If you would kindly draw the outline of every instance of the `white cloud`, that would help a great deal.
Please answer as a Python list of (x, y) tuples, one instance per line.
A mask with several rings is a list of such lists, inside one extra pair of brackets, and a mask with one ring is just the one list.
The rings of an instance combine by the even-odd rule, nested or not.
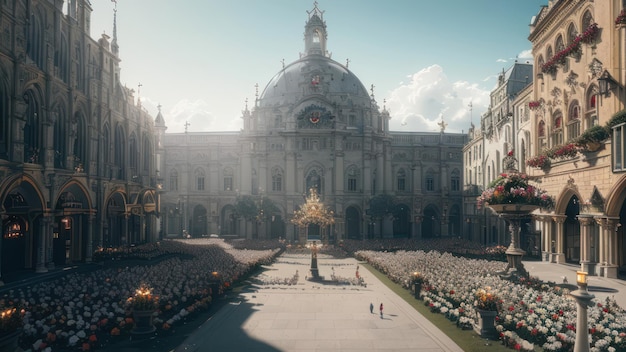
[[(386, 105), (390, 113), (390, 131), (439, 131), (439, 124), (442, 115), (447, 125), (446, 132), (456, 132), (467, 131), (470, 125), (470, 114), (475, 126), (480, 121), (480, 113), (486, 110), (489, 103), (489, 91), (481, 89), (477, 85), (465, 81), (449, 82), (440, 65), (432, 65), (410, 76), (410, 82), (402, 85), (392, 91)], [(469, 106), (471, 101), (472, 106), (471, 113)]]
[(532, 50), (530, 49), (526, 49), (528, 50), (524, 50), (518, 54), (518, 59), (523, 60), (531, 60), (533, 59)]
[[(178, 102), (168, 111), (162, 110), (162, 114), (164, 118), (168, 133), (180, 133), (185, 131), (185, 126), (188, 122), (187, 128), (189, 132), (208, 132), (231, 131), (239, 131), (242, 127), (242, 119), (238, 117), (226, 118), (218, 118), (211, 110), (208, 102), (201, 100), (191, 101), (187, 99), (183, 99)], [(154, 118), (158, 114), (157, 104), (146, 98), (142, 98), (142, 104)]]

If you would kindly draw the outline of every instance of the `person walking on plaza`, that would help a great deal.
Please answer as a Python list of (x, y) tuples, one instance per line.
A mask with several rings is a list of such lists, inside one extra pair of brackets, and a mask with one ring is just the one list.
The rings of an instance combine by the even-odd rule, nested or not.
[(373, 303), (370, 303), (370, 313), (373, 314), (373, 311), (374, 307)]
[(381, 303), (380, 306), (380, 318), (383, 319), (383, 303)]

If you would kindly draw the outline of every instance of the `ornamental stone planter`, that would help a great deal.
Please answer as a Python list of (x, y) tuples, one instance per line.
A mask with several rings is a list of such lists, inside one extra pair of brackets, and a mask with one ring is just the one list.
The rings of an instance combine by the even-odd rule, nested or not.
[(539, 208), (539, 206), (526, 204), (489, 204), (489, 207), (497, 213), (498, 213), (501, 218), (508, 222), (511, 241), (510, 244), (505, 253), (507, 257), (508, 266), (505, 272), (501, 273), (502, 278), (507, 278), (513, 275), (528, 277), (528, 274), (523, 265), (522, 258), (525, 253), (526, 252), (519, 247), (519, 237), (521, 222), (522, 219), (529, 217), (531, 212)]
[(602, 146), (602, 144), (598, 142), (591, 142), (591, 141), (586, 143), (586, 150), (590, 152), (595, 152), (599, 150)]
[(478, 320), (474, 327), (474, 331), (482, 337), (490, 339), (497, 339), (498, 335), (495, 326), (495, 318), (497, 315), (497, 311), (477, 309), (478, 315)]
[(154, 332), (156, 329), (153, 322), (154, 310), (133, 310), (134, 326), (130, 333), (137, 334), (145, 334)]

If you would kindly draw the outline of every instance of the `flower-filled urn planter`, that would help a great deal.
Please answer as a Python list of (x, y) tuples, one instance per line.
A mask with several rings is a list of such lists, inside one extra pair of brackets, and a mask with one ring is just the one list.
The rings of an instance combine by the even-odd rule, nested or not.
[(474, 305), (477, 312), (477, 321), (474, 327), (474, 331), (482, 337), (490, 339), (496, 339), (498, 335), (495, 325), (495, 318), (498, 313), (498, 308), (501, 303), (499, 297), (488, 289), (479, 289), (475, 294), (475, 300)]
[(154, 315), (158, 306), (158, 298), (153, 295), (150, 288), (144, 285), (143, 285), (138, 289), (136, 291), (135, 296), (129, 299), (131, 306), (134, 322), (134, 326), (130, 333), (137, 334), (145, 334), (154, 332), (156, 329), (154, 325)]
[(532, 212), (540, 208), (551, 209), (554, 205), (553, 199), (544, 191), (532, 185), (526, 174), (519, 173), (515, 166), (517, 162), (511, 150), (503, 161), (506, 171), (493, 181), (477, 199), (477, 207), (487, 206), (496, 213), (508, 223), (511, 241), (506, 253), (508, 265), (506, 270), (501, 274), (504, 278), (512, 275), (529, 276), (522, 264), (522, 256), (526, 253), (519, 246), (519, 235), (522, 220), (530, 218)]
[(23, 330), (23, 317), (25, 313), (23, 309), (2, 307), (0, 315), (0, 352), (12, 352), (18, 350), (18, 342)]

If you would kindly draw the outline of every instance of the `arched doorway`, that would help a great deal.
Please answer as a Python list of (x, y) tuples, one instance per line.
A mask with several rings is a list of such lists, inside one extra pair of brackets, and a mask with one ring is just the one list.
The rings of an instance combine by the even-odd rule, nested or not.
[(400, 204), (395, 207), (393, 215), (393, 238), (409, 238), (411, 234), (410, 231), (410, 212), (409, 207), (404, 204)]
[(0, 208), (2, 214), (1, 263), (1, 270), (3, 275), (9, 273), (36, 267), (45, 273), (45, 257), (37, 251), (45, 245), (42, 241), (46, 239), (45, 232), (49, 224), (43, 221), (44, 199), (40, 191), (36, 188), (35, 183), (28, 175), (21, 175), (10, 181), (5, 179), (0, 181), (7, 181), (4, 187), (0, 188), (8, 191), (2, 195), (2, 204)]
[(360, 229), (360, 225), (361, 225), (360, 221), (361, 217), (360, 213), (356, 207), (351, 206), (346, 209), (345, 216), (345, 231), (347, 239), (362, 239), (362, 233)]
[(456, 237), (461, 237), (461, 218), (460, 207), (456, 204), (450, 207), (450, 213), (448, 219), (448, 235)]
[(434, 238), (439, 236), (439, 216), (437, 212), (435, 206), (429, 205), (424, 209), (424, 213), (422, 223), (422, 238)]
[(221, 216), (221, 221), (219, 231), (219, 235), (233, 235), (237, 233), (236, 221), (234, 209), (233, 205), (227, 205), (222, 209)]
[(61, 266), (73, 262), (80, 262), (85, 260), (91, 250), (87, 248), (88, 244), (89, 231), (90, 203), (84, 190), (76, 183), (70, 183), (60, 193), (55, 205), (55, 223), (52, 242), (52, 259), (55, 265)]
[(579, 198), (574, 194), (568, 201), (565, 213), (566, 217), (564, 224), (563, 222), (564, 246), (565, 261), (579, 264), (580, 258), (580, 225), (577, 217), (580, 213)]
[(125, 224), (126, 204), (125, 198), (123, 194), (115, 191), (109, 198), (107, 202), (106, 215), (106, 221), (104, 230), (103, 241), (104, 247), (117, 247), (128, 244), (127, 233)]
[(200, 237), (203, 235), (207, 235), (207, 211), (205, 207), (201, 205), (196, 205), (193, 210), (192, 226), (191, 231), (191, 235), (194, 237)]
[(284, 239), (286, 234), (284, 218), (283, 220), (282, 216), (277, 214), (278, 215), (272, 215), (270, 225), (270, 238), (275, 239), (281, 238)]

